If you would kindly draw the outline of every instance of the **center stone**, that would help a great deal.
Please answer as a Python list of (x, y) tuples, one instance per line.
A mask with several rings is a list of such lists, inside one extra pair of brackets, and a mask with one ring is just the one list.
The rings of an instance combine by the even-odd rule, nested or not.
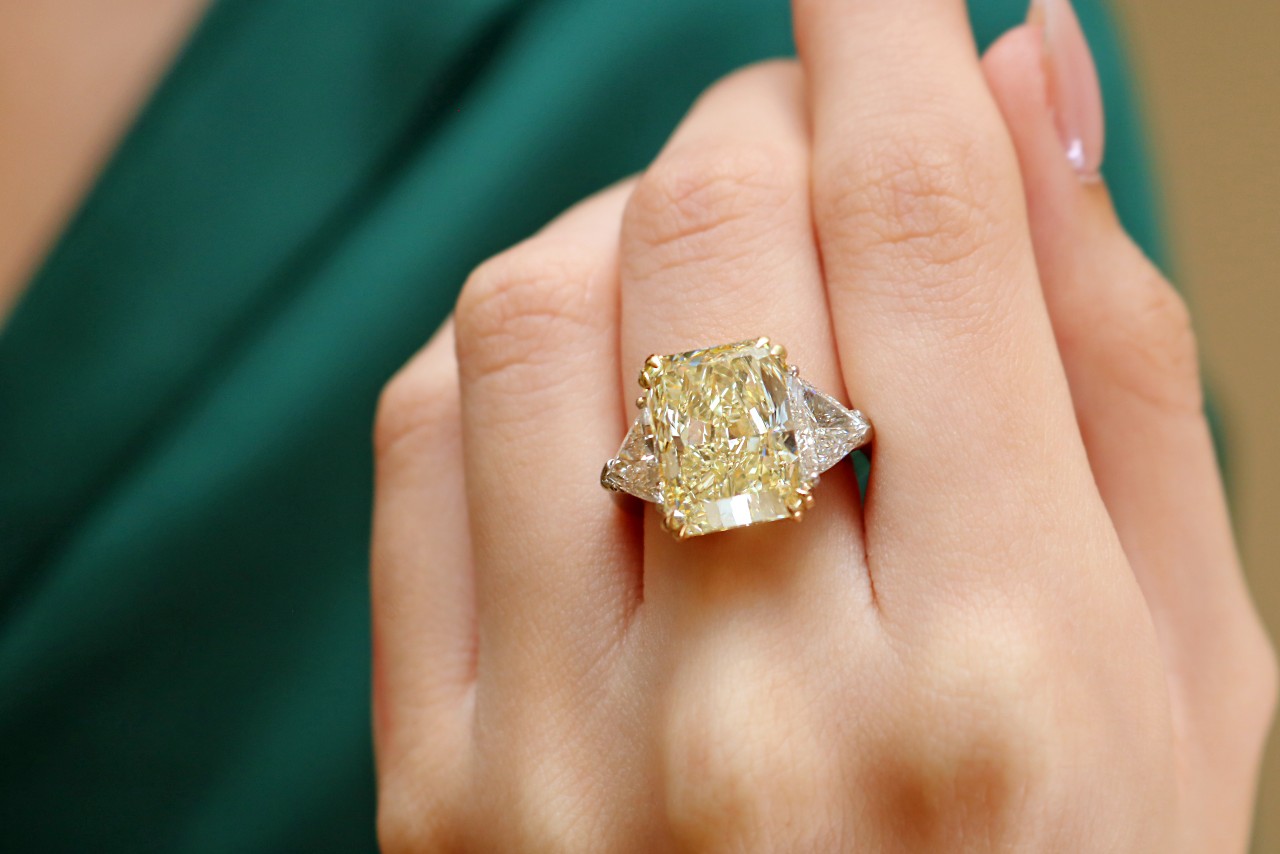
[(792, 516), (807, 484), (796, 439), (803, 415), (792, 410), (786, 361), (763, 339), (698, 350), (660, 358), (645, 399), (650, 415), (661, 486), (661, 498), (669, 526), (688, 537)]

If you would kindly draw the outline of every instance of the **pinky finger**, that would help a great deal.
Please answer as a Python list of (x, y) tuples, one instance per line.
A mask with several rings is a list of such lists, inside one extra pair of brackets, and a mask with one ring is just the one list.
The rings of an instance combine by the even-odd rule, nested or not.
[[(388, 785), (389, 778), (399, 778), (400, 759), (415, 757), (403, 770), (409, 774), (425, 760), (437, 768), (459, 759), (465, 743), (475, 656), (474, 586), (461, 457), (460, 397), (451, 319), (387, 385), (380, 401), (375, 431), (376, 477), (371, 566), (374, 661), (374, 731), (381, 793), (380, 814), (387, 810), (389, 792), (415, 791), (418, 786)], [(406, 804), (407, 814), (425, 815), (424, 803)]]

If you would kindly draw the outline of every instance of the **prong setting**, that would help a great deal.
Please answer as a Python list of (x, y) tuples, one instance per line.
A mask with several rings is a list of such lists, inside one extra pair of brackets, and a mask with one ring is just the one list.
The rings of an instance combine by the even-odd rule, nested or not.
[(611, 492), (618, 492), (619, 489), (613, 477), (611, 470), (616, 463), (616, 459), (610, 459), (604, 465), (601, 471), (600, 478), (601, 485), (607, 490)]
[(799, 485), (785, 503), (791, 518), (798, 519), (802, 517), (805, 512), (814, 506), (814, 498), (812, 494), (812, 482)]
[(643, 389), (648, 390), (654, 387), (663, 369), (664, 361), (663, 356), (656, 354), (652, 354), (646, 358), (638, 380), (639, 384)]
[[(799, 519), (814, 506), (813, 491), (820, 473), (869, 440), (870, 428), (864, 417), (805, 382), (796, 366), (788, 363), (786, 349), (764, 337), (671, 355), (654, 354), (646, 358), (638, 377), (643, 392), (634, 399), (638, 412), (617, 455), (607, 463), (600, 476), (604, 488), (635, 495), (658, 505), (661, 526), (678, 540), (777, 519)], [(721, 433), (744, 425), (740, 410), (751, 414), (747, 432), (755, 442), (717, 448)], [(767, 405), (785, 395), (787, 407)]]

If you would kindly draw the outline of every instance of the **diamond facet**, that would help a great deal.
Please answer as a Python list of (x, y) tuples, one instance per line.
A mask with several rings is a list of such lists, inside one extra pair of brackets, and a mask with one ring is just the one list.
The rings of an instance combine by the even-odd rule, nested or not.
[(647, 394), (646, 407), (652, 426), (652, 448), (657, 461), (660, 498), (670, 527), (684, 536), (704, 534), (795, 515), (817, 472), (803, 464), (798, 432), (812, 418), (807, 411), (797, 412), (790, 374), (781, 353), (771, 352), (768, 340), (759, 339), (663, 357)]
[(813, 431), (814, 458), (817, 472), (825, 471), (833, 466), (856, 448), (866, 443), (870, 437), (871, 425), (858, 410), (848, 410), (835, 399), (797, 378), (798, 382), (804, 387), (805, 409), (812, 414), (814, 426)]
[(800, 378), (795, 368), (787, 366), (785, 349), (766, 338), (647, 359), (639, 383), (646, 393), (637, 401), (640, 411), (615, 457), (606, 463), (600, 481), (609, 490), (628, 493), (662, 506), (666, 527), (681, 538), (784, 518), (798, 518), (813, 501), (811, 492), (820, 474), (871, 440), (872, 426), (857, 410), (851, 410)]
[(653, 441), (648, 409), (644, 408), (631, 426), (616, 457), (606, 463), (601, 476), (601, 485), (612, 491), (629, 493), (649, 502), (660, 503), (661, 499), (656, 458), (653, 451)]

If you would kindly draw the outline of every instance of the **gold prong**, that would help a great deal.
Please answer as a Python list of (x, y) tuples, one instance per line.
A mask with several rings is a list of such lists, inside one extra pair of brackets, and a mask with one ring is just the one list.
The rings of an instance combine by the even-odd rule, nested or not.
[(678, 540), (683, 540), (692, 535), (686, 523), (677, 521), (675, 517), (671, 515), (666, 515), (663, 519), (663, 528)]
[(790, 518), (796, 521), (798, 521), (802, 519), (804, 515), (803, 509), (790, 511)]
[(787, 350), (782, 344), (773, 344), (769, 346), (769, 353), (773, 356), (777, 357), (785, 361), (787, 357)]
[(803, 504), (805, 509), (809, 509), (813, 507), (815, 500), (811, 494), (808, 494), (803, 497)]
[(766, 336), (761, 336), (755, 340), (754, 345), (759, 348), (764, 349), (769, 349), (772, 345), (769, 338)]
[(785, 501), (785, 505), (789, 511), (794, 515), (800, 512), (804, 509), (804, 496), (797, 493), (787, 497)]
[(641, 409), (645, 407), (647, 403), (647, 399), (645, 395), (641, 395), (636, 398), (635, 403), (636, 408)]
[(640, 374), (638, 382), (641, 388), (648, 390), (654, 386), (663, 366), (663, 360), (661, 356), (657, 354), (652, 354), (646, 358), (644, 365)]

